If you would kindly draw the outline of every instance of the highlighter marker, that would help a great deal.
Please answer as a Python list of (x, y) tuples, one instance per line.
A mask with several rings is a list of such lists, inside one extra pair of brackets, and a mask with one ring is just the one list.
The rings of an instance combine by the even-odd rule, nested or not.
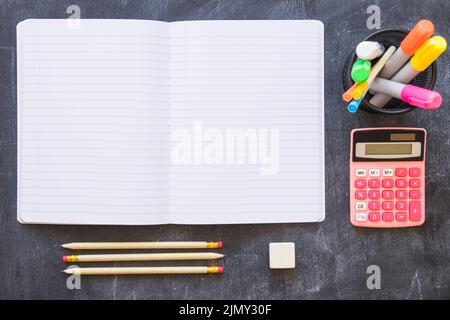
[(425, 109), (434, 110), (440, 108), (442, 103), (442, 99), (439, 93), (423, 88), (412, 85), (408, 85), (399, 83), (394, 81), (388, 80), (381, 78), (377, 78), (372, 82), (371, 88), (376, 92), (380, 92), (401, 100), (410, 104), (417, 107)]
[(354, 100), (348, 104), (347, 109), (350, 113), (356, 113), (363, 99), (362, 98), (358, 100)]
[(348, 105), (347, 110), (352, 113), (355, 113), (358, 109), (364, 97), (368, 91), (373, 81), (377, 76), (391, 56), (393, 55), (396, 50), (395, 46), (391, 46), (383, 55), (377, 62), (372, 69), (366, 83), (361, 84), (354, 90), (353, 94), (354, 100)]
[[(447, 44), (445, 39), (439, 36), (436, 36), (429, 39), (419, 48), (411, 59), (409, 63), (404, 66), (391, 80), (397, 82), (406, 84), (412, 81), (418, 74), (426, 69), (446, 50)], [(381, 93), (377, 93), (368, 101), (375, 106), (382, 108), (391, 100), (391, 96)]]
[(381, 73), (380, 72), (380, 77), (390, 79), (401, 67), (407, 63), (409, 59), (422, 44), (428, 39), (429, 39), (434, 32), (434, 26), (432, 22), (428, 20), (420, 20), (415, 26), (407, 35), (401, 43), (400, 46), (396, 52), (386, 64)]
[(352, 98), (355, 100), (358, 100), (362, 98), (364, 93), (365, 93), (369, 85), (368, 81), (358, 85), (356, 89), (354, 90), (352, 94)]
[(369, 78), (371, 67), (371, 62), (366, 60), (358, 59), (357, 59), (353, 65), (352, 67), (351, 74), (351, 78), (357, 83), (363, 83)]
[(357, 82), (356, 84), (355, 82), (347, 91), (343, 93), (342, 98), (345, 102), (350, 102), (352, 99), (352, 95), (354, 91), (358, 86)]

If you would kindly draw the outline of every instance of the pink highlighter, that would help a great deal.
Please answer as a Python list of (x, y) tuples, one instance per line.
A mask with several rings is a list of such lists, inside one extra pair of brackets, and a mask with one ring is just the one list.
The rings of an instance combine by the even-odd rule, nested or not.
[(399, 83), (394, 81), (388, 80), (381, 78), (377, 78), (371, 83), (370, 89), (376, 92), (383, 93), (395, 98), (400, 99), (405, 102), (413, 106), (421, 108), (431, 110), (439, 109), (442, 103), (442, 99), (439, 93), (423, 88), (412, 85), (407, 85)]

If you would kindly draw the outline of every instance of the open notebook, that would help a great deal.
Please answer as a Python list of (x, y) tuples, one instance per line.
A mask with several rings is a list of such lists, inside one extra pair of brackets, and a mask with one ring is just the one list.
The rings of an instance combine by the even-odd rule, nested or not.
[(214, 21), (167, 22), (127, 20), (81, 20), (79, 25), (63, 20), (32, 20), (20, 22), (17, 27), (18, 117), (18, 220), (25, 223), (86, 224), (208, 224), (314, 222), (324, 220), (324, 207), (323, 24), (318, 21)]

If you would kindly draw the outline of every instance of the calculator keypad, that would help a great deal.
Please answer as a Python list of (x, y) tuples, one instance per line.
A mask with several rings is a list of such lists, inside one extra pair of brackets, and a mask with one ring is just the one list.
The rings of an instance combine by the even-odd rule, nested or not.
[(416, 167), (407, 168), (403, 167), (394, 168), (390, 167), (382, 168), (369, 168), (358, 168), (354, 169), (354, 178), (352, 183), (354, 188), (354, 198), (352, 212), (356, 221), (368, 226), (372, 223), (382, 226), (388, 226), (394, 224), (397, 226), (408, 223), (421, 221), (423, 217), (422, 206), (422, 187), (423, 172), (422, 168)]

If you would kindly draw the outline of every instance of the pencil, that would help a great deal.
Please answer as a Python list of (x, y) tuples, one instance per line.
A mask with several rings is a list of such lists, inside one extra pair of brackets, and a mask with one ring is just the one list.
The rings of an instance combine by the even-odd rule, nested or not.
[(374, 66), (371, 70), (368, 80), (364, 83), (358, 85), (358, 86), (353, 92), (352, 96), (354, 100), (358, 100), (363, 98), (370, 88), (370, 86), (379, 73), (385, 65), (386, 63), (396, 50), (395, 46), (391, 46), (383, 55)]
[(116, 267), (84, 268), (69, 268), (62, 271), (67, 274), (86, 275), (135, 275), (142, 274), (140, 275), (149, 274), (212, 274), (223, 273), (223, 267), (221, 266), (208, 267), (204, 266), (184, 266), (180, 267)]
[(210, 260), (223, 258), (225, 255), (211, 252), (194, 252), (192, 253), (161, 253), (127, 254), (115, 254), (71, 255), (63, 256), (63, 262), (95, 262), (118, 261), (152, 261), (160, 260), (158, 261), (167, 260)]
[(396, 50), (395, 46), (391, 46), (383, 55), (372, 68), (370, 72), (369, 79), (364, 83), (360, 85), (353, 91), (352, 96), (354, 100), (348, 104), (347, 109), (349, 112), (353, 113), (357, 112), (358, 109), (367, 92), (368, 92), (373, 81), (389, 59)]
[(176, 242), (77, 242), (73, 243), (63, 244), (62, 247), (69, 249), (75, 249), (79, 250), (90, 249), (183, 249), (206, 248), (222, 248), (222, 241), (215, 242), (197, 241), (185, 242), (180, 241)]

